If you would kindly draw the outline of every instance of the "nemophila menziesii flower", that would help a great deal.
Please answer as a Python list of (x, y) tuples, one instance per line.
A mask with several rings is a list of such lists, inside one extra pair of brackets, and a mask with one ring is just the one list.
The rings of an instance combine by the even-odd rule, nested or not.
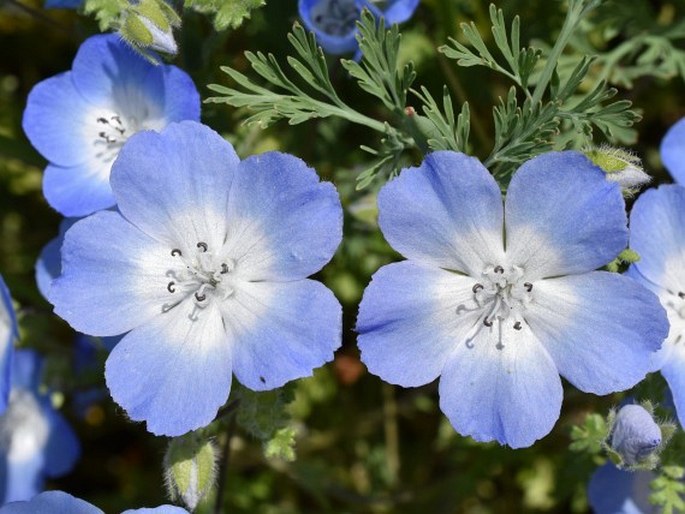
[(661, 351), (653, 358), (653, 367), (660, 370), (669, 385), (680, 424), (685, 426), (685, 223), (685, 188), (678, 185), (663, 185), (658, 188), (645, 191), (635, 202), (630, 216), (631, 230), (630, 247), (640, 255), (640, 260), (629, 268), (627, 274), (632, 277), (657, 294), (668, 315), (670, 331)]
[(662, 510), (650, 503), (649, 498), (651, 492), (650, 483), (655, 477), (654, 473), (647, 471), (630, 471), (620, 470), (610, 462), (596, 469), (589, 483), (587, 492), (589, 504), (595, 514), (656, 514)]
[(523, 164), (511, 180), (504, 207), (498, 184), (478, 160), (455, 152), (436, 152), (428, 155), (420, 167), (407, 169), (381, 189), (378, 197), (379, 225), (387, 241), (408, 260), (381, 267), (364, 293), (357, 323), (362, 360), (373, 373), (394, 384), (416, 387), (439, 378), (440, 406), (458, 432), (480, 441), (494, 441), (514, 447), (526, 447), (549, 432), (558, 418), (562, 399), (560, 374), (582, 391), (603, 394), (626, 389), (641, 380), (649, 369), (649, 356), (659, 348), (668, 328), (666, 317), (655, 296), (631, 279), (617, 274), (593, 270), (610, 262), (626, 247), (628, 237), (624, 204), (618, 184), (606, 181), (602, 172), (581, 154), (571, 151), (541, 155)]
[(61, 476), (71, 471), (80, 455), (80, 446), (75, 434), (61, 414), (53, 408), (48, 391), (41, 390), (41, 379), (43, 360), (38, 354), (30, 350), (17, 350), (14, 355), (11, 396), (8, 408), (0, 418), (0, 503), (29, 499), (43, 490), (45, 479)]
[(661, 429), (652, 416), (653, 415), (640, 405), (630, 404), (620, 408), (615, 418), (610, 439), (610, 446), (621, 458), (623, 464), (630, 466), (635, 466), (646, 460), (657, 451), (662, 441)]
[(18, 327), (16, 317), (9, 290), (6, 285), (1, 275), (0, 277), (0, 414), (6, 410), (8, 404), (11, 386), (12, 357), (14, 352), (14, 343), (18, 338)]
[[(39, 494), (27, 501), (20, 501), (11, 503), (0, 507), (0, 514), (104, 514), (102, 510), (83, 500), (61, 491), (50, 491)], [(153, 508), (146, 508), (127, 510), (121, 514), (189, 514), (186, 510), (177, 506), (165, 505)]]
[(402, 23), (410, 18), (419, 4), (419, 0), (388, 0), (384, 2), (365, 0), (299, 0), (299, 14), (306, 28), (315, 34), (318, 42), (326, 52), (338, 55), (353, 52), (358, 48), (356, 23), (359, 19), (363, 9), (368, 8), (377, 19), (383, 17), (387, 25)]
[(121, 148), (131, 135), (142, 130), (160, 130), (171, 122), (186, 120), (199, 120), (200, 110), (199, 95), (190, 77), (177, 67), (169, 65), (154, 65), (130, 48), (117, 35), (97, 35), (86, 40), (79, 48), (71, 70), (40, 82), (30, 91), (23, 119), (23, 128), (31, 143), (49, 162), (43, 178), (43, 192), (51, 206), (65, 216), (79, 217), (114, 205), (115, 201), (109, 183), (110, 169)]
[(210, 129), (193, 121), (169, 125), (162, 133), (142, 132), (129, 140), (112, 168), (111, 182), (120, 212), (102, 211), (75, 223), (66, 233), (62, 249), (62, 275), (52, 283), (49, 294), (57, 312), (79, 331), (99, 337), (127, 333), (112, 351), (106, 363), (106, 380), (112, 395), (133, 420), (145, 420), (151, 433), (179, 435), (210, 423), (229, 393), (232, 371), (243, 385), (254, 390), (272, 389), (305, 375), (329, 360), (341, 341), (341, 307), (331, 292), (319, 282), (305, 279), (329, 261), (341, 240), (342, 210), (334, 185), (319, 181), (315, 172), (293, 156), (272, 151), (240, 161), (231, 145)]

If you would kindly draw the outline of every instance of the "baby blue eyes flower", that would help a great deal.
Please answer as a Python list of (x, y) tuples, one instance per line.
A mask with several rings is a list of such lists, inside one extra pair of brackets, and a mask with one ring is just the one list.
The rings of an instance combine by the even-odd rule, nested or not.
[(364, 0), (299, 0), (299, 14), (306, 28), (315, 34), (318, 42), (326, 52), (337, 55), (353, 52), (359, 47), (356, 38), (357, 31), (356, 23), (360, 16), (363, 8), (369, 8), (376, 18), (383, 17), (387, 26), (404, 22), (412, 16), (420, 0), (390, 0), (383, 2)]
[[(658, 188), (646, 191), (636, 200), (631, 213), (631, 238), (630, 245), (640, 256), (640, 260), (629, 268), (628, 274), (658, 295), (661, 303), (666, 310), (670, 324), (670, 331), (661, 351), (653, 358), (653, 369), (659, 369), (669, 385), (681, 426), (685, 424), (685, 348), (684, 344), (685, 334), (685, 188), (677, 185), (663, 185)], [(675, 168), (671, 165), (669, 169), (675, 174)]]
[(662, 440), (661, 429), (646, 409), (639, 405), (624, 405), (617, 413), (612, 430), (610, 447), (620, 455), (624, 464), (630, 466), (638, 465), (656, 451), (660, 445)]
[(9, 290), (6, 285), (1, 275), (0, 278), (0, 414), (6, 410), (9, 400), (11, 385), (11, 375), (12, 359), (14, 351), (14, 342), (19, 338), (17, 321)]
[(62, 248), (62, 275), (52, 283), (49, 294), (56, 311), (80, 332), (100, 337), (126, 333), (106, 361), (106, 380), (112, 395), (133, 420), (145, 420), (151, 433), (176, 436), (208, 424), (229, 395), (232, 371), (243, 385), (254, 390), (270, 390), (294, 379), (310, 375), (313, 369), (332, 359), (341, 341), (341, 307), (331, 292), (320, 283), (306, 279), (330, 260), (342, 238), (342, 208), (333, 184), (320, 182), (315, 172), (293, 156), (272, 151), (240, 161), (231, 145), (210, 129), (193, 121), (169, 125), (161, 134), (150, 131), (138, 134), (125, 145), (112, 169), (111, 184), (120, 211), (102, 211), (75, 223), (67, 232)]
[(654, 473), (647, 471), (638, 471), (634, 472), (621, 470), (609, 462), (596, 470), (592, 477), (588, 486), (588, 498), (590, 506), (595, 514), (657, 514), (661, 510), (649, 502), (649, 497), (651, 493), (650, 484), (655, 477)]
[(176, 67), (168, 65), (155, 66), (133, 51), (115, 35), (98, 35), (90, 38), (82, 44), (73, 62), (72, 70), (45, 80), (36, 85), (29, 95), (23, 119), (23, 128), (31, 143), (49, 162), (44, 174), (43, 185), (44, 194), (51, 206), (65, 216), (83, 216), (114, 205), (115, 201), (109, 182), (110, 169), (121, 148), (131, 135), (142, 130), (161, 130), (171, 122), (186, 120), (199, 120), (200, 108), (199, 96), (189, 76)]
[[(39, 494), (28, 501), (14, 502), (0, 507), (0, 514), (104, 514), (102, 510), (85, 501), (68, 494), (61, 491), (50, 491)], [(127, 510), (121, 514), (189, 514), (186, 510), (179, 507), (168, 505), (165, 505), (154, 508), (146, 508)]]
[(421, 166), (405, 170), (378, 193), (379, 225), (387, 241), (409, 260), (381, 267), (363, 295), (357, 325), (362, 359), (371, 371), (386, 381), (407, 387), (423, 385), (439, 378), (440, 406), (458, 432), (480, 441), (494, 441), (514, 447), (525, 447), (547, 434), (558, 418), (562, 399), (560, 374), (582, 391), (601, 394), (627, 389), (642, 379), (649, 369), (649, 356), (659, 348), (668, 330), (667, 319), (655, 296), (632, 280), (617, 274), (593, 270), (609, 262), (626, 247), (628, 234), (624, 206), (619, 185), (605, 180), (602, 171), (577, 152), (547, 153), (524, 163), (512, 179), (504, 206), (498, 184), (478, 160), (455, 152), (436, 152), (428, 155)]
[(27, 350), (15, 351), (13, 367), (13, 385), (9, 406), (0, 419), (0, 503), (23, 500), (28, 499), (42, 491), (45, 479), (61, 476), (69, 472), (75, 464), (80, 454), (80, 446), (75, 434), (66, 421), (52, 406), (49, 396), (39, 391), (42, 361), (37, 353)]

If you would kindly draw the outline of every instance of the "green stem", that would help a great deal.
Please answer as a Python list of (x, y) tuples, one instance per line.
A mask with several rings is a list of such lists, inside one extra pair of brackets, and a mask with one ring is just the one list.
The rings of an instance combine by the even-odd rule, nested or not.
[(230, 458), (231, 443), (236, 427), (236, 413), (234, 409), (232, 413), (226, 433), (223, 448), (223, 454), (220, 463), (218, 481), (218, 487), (213, 512), (215, 514), (222, 514), (225, 488)]

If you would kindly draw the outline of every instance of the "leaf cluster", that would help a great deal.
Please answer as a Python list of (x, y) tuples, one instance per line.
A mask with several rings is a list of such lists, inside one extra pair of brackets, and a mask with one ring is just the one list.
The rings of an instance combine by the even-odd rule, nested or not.
[(685, 492), (685, 483), (682, 482), (685, 475), (685, 468), (678, 466), (664, 466), (661, 470), (659, 476), (652, 481), (651, 486), (653, 491), (650, 497), (650, 503), (661, 507), (663, 513), (670, 514), (677, 512), (685, 512), (685, 502), (682, 496)]
[(229, 28), (238, 28), (247, 19), (251, 16), (252, 11), (264, 5), (266, 0), (185, 0), (185, 7), (189, 8), (201, 13), (213, 15), (213, 23), (214, 27), (218, 32)]

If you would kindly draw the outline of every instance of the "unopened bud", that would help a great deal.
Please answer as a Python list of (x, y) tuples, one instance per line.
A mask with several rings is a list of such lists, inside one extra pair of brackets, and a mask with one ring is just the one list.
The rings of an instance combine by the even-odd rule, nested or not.
[(621, 464), (629, 466), (635, 466), (644, 462), (658, 450), (662, 441), (662, 434), (661, 429), (647, 410), (639, 405), (625, 405), (618, 412), (615, 419), (611, 435), (610, 447), (621, 457)]
[(179, 499), (193, 512), (199, 503), (215, 485), (216, 477), (216, 449), (211, 440), (202, 439), (196, 432), (172, 439), (170, 443), (164, 458), (165, 480), (169, 494), (175, 501)]
[(640, 158), (626, 150), (603, 145), (598, 148), (593, 149), (585, 152), (585, 155), (605, 173), (608, 180), (616, 182), (621, 186), (624, 195), (630, 196), (638, 192), (640, 188), (648, 183), (652, 178), (644, 172)]

